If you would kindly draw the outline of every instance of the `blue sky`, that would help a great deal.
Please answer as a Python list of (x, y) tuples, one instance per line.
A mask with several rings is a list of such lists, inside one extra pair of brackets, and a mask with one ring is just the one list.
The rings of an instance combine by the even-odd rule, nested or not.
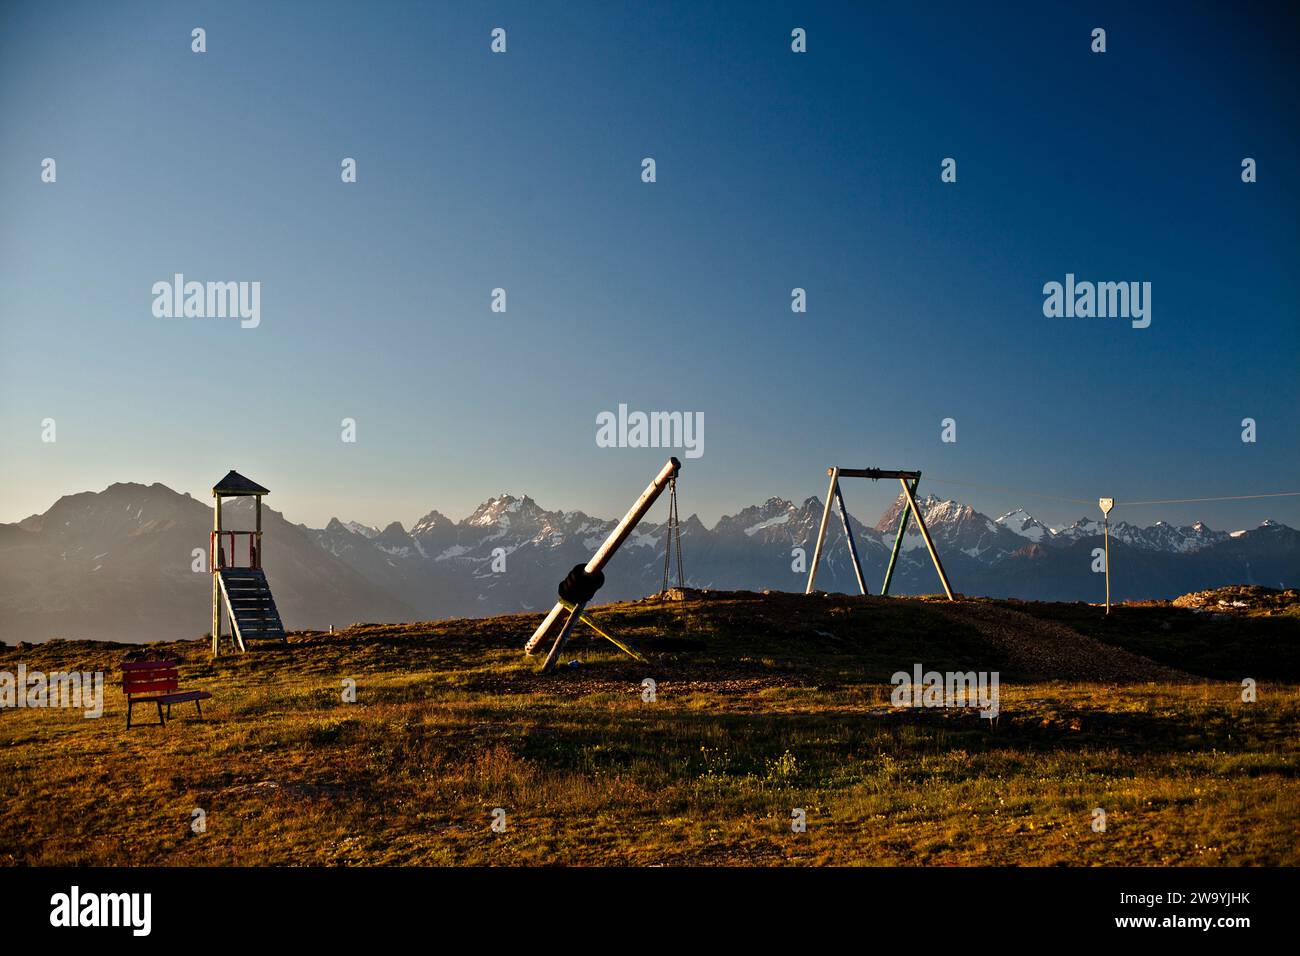
[[(202, 496), (232, 466), (273, 489), (269, 503), (298, 522), (414, 520), (433, 507), (459, 519), (491, 493), (531, 493), (543, 506), (619, 515), (666, 457), (662, 450), (597, 448), (595, 415), (618, 408), (703, 412), (705, 453), (682, 470), (681, 507), (707, 520), (770, 496), (824, 495), (826, 465), (920, 468), (928, 475), (1083, 499), (1115, 495), (1123, 518), (1248, 527), (1269, 516), (1300, 526), (1300, 499), (1122, 509), (1122, 501), (1300, 490), (1296, 154), (1294, 28), (1270, 7), (961, 6), (543, 3), (520, 4), (4, 4), (0, 22), (0, 521), (45, 510), (57, 496), (125, 481), (159, 482)], [(1043, 317), (1041, 286), (1070, 272), (1085, 280), (1152, 282), (1152, 324)], [(151, 285), (178, 272), (197, 280), (262, 282), (261, 323), (153, 316)], [(922, 482), (994, 515), (1021, 504), (1053, 524), (1096, 512), (1084, 505)], [(894, 490), (865, 483), (848, 491), (851, 509), (873, 521)], [(790, 52), (790, 29), (807, 29), (809, 53)], [(358, 183), (340, 182), (342, 157), (358, 159)], [(508, 53), (489, 53), (489, 32), (507, 29)], [(190, 52), (192, 27), (206, 28), (208, 53)], [(1089, 52), (1094, 26), (1107, 28), (1107, 53)], [(42, 158), (57, 159), (58, 183), (40, 182)], [(488, 310), (493, 287), (507, 289), (508, 312)], [(958, 182), (940, 183), (940, 161), (957, 159)], [(1259, 182), (1240, 182), (1245, 156), (1259, 161)], [(793, 287), (807, 289), (808, 313), (790, 312)], [(339, 441), (342, 418), (357, 419), (357, 443)], [(957, 443), (940, 442), (942, 418), (957, 419)], [(1258, 442), (1240, 441), (1242, 418), (1258, 420)], [(658, 182), (640, 182), (645, 156), (656, 159)], [(57, 442), (40, 441), (45, 417), (57, 421)]]

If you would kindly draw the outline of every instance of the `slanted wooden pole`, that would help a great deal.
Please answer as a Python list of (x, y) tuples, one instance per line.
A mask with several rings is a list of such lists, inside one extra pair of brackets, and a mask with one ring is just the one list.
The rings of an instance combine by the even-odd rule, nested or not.
[(836, 501), (842, 524), (860, 591), (864, 595), (868, 594), (864, 579), (855, 542), (851, 529), (848, 514), (844, 502), (841, 490), (837, 482), (835, 488)]
[(897, 560), (900, 555), (907, 525), (911, 514), (910, 507), (904, 506), (901, 511), (901, 516), (896, 536), (887, 567), (881, 592), (882, 596), (888, 594)]
[(828, 471), (830, 482), (825, 501), (823, 515), (821, 519), (812, 562), (809, 571), (809, 577), (805, 592), (807, 594), (813, 593), (818, 567), (823, 548), (832, 505), (832, 501), (838, 490), (839, 468), (832, 466)]
[[(586, 573), (593, 574), (602, 570), (620, 546), (631, 534), (641, 519), (652, 506), (667, 485), (680, 472), (681, 464), (675, 457), (671, 457), (585, 566)], [(558, 601), (525, 645), (525, 654), (531, 654), (553, 625), (564, 609), (564, 603)], [(572, 614), (565, 625), (565, 630), (571, 630), (578, 617)], [(557, 654), (560, 644), (559, 639), (552, 653)], [(562, 632), (563, 636), (567, 641), (567, 633)]]
[(568, 616), (543, 664), (542, 671), (544, 673), (552, 669), (565, 645), (575, 625), (582, 616), (585, 608), (585, 602), (571, 606)]
[[(946, 594), (949, 600), (955, 600), (937, 551), (934, 545), (923, 517), (916, 503), (913, 491), (909, 486), (906, 479), (900, 478), (900, 482), (902, 486), (911, 510), (936, 569)], [(919, 476), (914, 483), (919, 487)]]

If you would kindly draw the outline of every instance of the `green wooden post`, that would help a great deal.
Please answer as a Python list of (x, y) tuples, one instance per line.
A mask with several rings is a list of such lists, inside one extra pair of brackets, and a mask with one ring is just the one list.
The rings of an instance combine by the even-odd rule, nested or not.
[(856, 546), (851, 529), (849, 518), (838, 482), (835, 483), (835, 497), (842, 523), (860, 592), (864, 595), (868, 594), (865, 583)]
[[(910, 516), (910, 509), (905, 502), (900, 522), (882, 586), (882, 596), (888, 594), (890, 585), (898, 556), (899, 556)], [(912, 490), (914, 494), (916, 485), (914, 482)]]

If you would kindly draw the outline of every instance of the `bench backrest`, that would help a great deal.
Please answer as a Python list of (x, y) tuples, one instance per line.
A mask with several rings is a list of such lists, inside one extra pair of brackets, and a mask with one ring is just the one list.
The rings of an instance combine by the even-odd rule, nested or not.
[(129, 697), (135, 695), (168, 693), (177, 690), (179, 683), (178, 667), (174, 662), (162, 661), (137, 661), (122, 664), (123, 676), (122, 682), (123, 692)]

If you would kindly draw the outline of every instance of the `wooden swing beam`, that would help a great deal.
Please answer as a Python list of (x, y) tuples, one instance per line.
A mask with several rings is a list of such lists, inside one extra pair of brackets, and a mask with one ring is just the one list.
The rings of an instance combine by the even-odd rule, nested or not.
[[(660, 495), (678, 475), (682, 464), (675, 457), (671, 457), (614, 529), (583, 569), (587, 575), (600, 574)], [(632, 657), (644, 661), (643, 657), (621, 641), (617, 640), (597, 626), (585, 612), (586, 602), (571, 602), (560, 598), (525, 645), (525, 654), (532, 654), (563, 612), (567, 610), (568, 615), (543, 665), (543, 673), (553, 668), (576, 623), (581, 621)]]
[(864, 595), (868, 594), (855, 541), (852, 534), (848, 515), (839, 486), (840, 478), (899, 479), (908, 505), (903, 510), (882, 587), (882, 596), (887, 595), (904, 538), (909, 518), (914, 517), (948, 599), (955, 600), (951, 587), (935, 546), (915, 498), (921, 475), (920, 471), (887, 470), (874, 468), (858, 469), (833, 466), (827, 469), (830, 480), (805, 594), (813, 593), (816, 576), (822, 554), (833, 501), (837, 506), (860, 591)]

